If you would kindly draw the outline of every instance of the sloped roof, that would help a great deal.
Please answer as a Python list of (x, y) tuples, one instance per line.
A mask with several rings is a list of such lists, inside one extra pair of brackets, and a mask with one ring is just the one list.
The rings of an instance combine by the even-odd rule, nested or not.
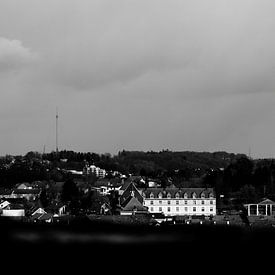
[(184, 198), (184, 193), (185, 195), (186, 193), (188, 198), (192, 198), (192, 194), (195, 193), (198, 198), (200, 197), (203, 192), (205, 196), (205, 198), (209, 198), (209, 195), (212, 194), (215, 196), (213, 188), (178, 188), (171, 187), (167, 188), (149, 188), (143, 189), (142, 193), (146, 198), (150, 198), (150, 194), (153, 194), (156, 199), (161, 192), (163, 198), (167, 198), (167, 195), (170, 194), (171, 196), (171, 198), (176, 198), (175, 197), (177, 193), (179, 194), (179, 198)]
[(48, 220), (52, 218), (54, 216), (52, 214), (48, 213), (44, 214), (41, 214), (43, 215), (38, 218), (40, 220)]
[(266, 204), (271, 205), (269, 204), (274, 205), (275, 205), (275, 202), (269, 199), (265, 199), (257, 204), (262, 205), (268, 205)]
[(138, 199), (137, 200), (142, 204), (143, 202), (143, 198), (140, 193), (138, 189), (136, 187), (134, 183), (135, 182), (131, 182), (128, 186), (124, 191), (120, 198), (120, 202), (122, 205), (124, 201), (130, 197), (134, 197)]
[(138, 200), (137, 198), (133, 197), (129, 197), (124, 203), (122, 209), (124, 211), (131, 211), (135, 210), (140, 211), (146, 211), (147, 209), (147, 207), (143, 206)]

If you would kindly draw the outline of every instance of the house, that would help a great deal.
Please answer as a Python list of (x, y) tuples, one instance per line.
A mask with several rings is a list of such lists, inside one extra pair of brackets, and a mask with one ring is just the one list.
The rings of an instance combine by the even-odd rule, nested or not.
[(35, 222), (44, 222), (49, 223), (53, 221), (53, 215), (49, 213), (45, 213), (47, 212), (43, 213), (35, 213), (31, 218), (32, 221)]
[(140, 191), (136, 187), (134, 182), (130, 182), (125, 188), (119, 199), (120, 201), (120, 205), (123, 205), (125, 200), (126, 200), (130, 197), (135, 197), (142, 205), (143, 203), (143, 198)]
[(140, 193), (140, 192), (136, 187), (134, 183), (135, 182), (131, 182), (126, 188), (123, 192), (119, 199), (121, 208), (120, 214), (123, 215), (148, 214), (148, 209), (147, 207), (143, 205), (143, 198)]
[(173, 187), (171, 188), (147, 188), (142, 190), (142, 196), (144, 200), (144, 206), (148, 207), (150, 213), (164, 213), (165, 216), (199, 215), (210, 216), (216, 215), (216, 201), (215, 194), (213, 188), (179, 188)]
[(36, 215), (37, 214), (44, 214), (47, 212), (42, 208), (40, 207), (36, 209), (31, 215), (32, 216)]
[(59, 201), (53, 201), (46, 209), (48, 213), (50, 213), (56, 216), (61, 216), (66, 214), (66, 205), (62, 203)]
[(148, 212), (148, 208), (143, 205), (137, 198), (133, 196), (133, 194), (126, 199), (126, 201), (125, 199), (121, 205), (122, 208), (121, 209), (120, 214), (123, 215), (128, 215), (143, 214), (147, 214)]
[(25, 183), (20, 183), (15, 185), (16, 188), (19, 189), (32, 189), (33, 188), (31, 184), (27, 182), (23, 182)]
[(117, 190), (117, 191), (121, 189), (122, 184), (120, 180), (121, 179), (115, 178), (110, 179), (104, 178), (100, 179), (98, 179), (94, 184), (94, 188), (102, 195), (107, 195), (109, 194), (111, 190)]
[(250, 216), (274, 216), (275, 214), (275, 202), (269, 199), (264, 199), (258, 203), (244, 204), (244, 206), (247, 210), (247, 215)]
[(9, 202), (5, 200), (5, 201), (0, 202), (0, 208), (1, 210), (6, 209), (10, 209), (10, 202)]
[(110, 213), (110, 209), (111, 209), (110, 205), (108, 203), (104, 203), (101, 205), (100, 214), (105, 215)]

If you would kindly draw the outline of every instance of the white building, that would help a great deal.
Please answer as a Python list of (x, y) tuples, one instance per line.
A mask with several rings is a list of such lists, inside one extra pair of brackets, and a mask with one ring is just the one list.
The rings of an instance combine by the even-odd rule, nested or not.
[(202, 215), (207, 216), (212, 216), (216, 215), (216, 200), (213, 188), (164, 188), (147, 188), (142, 191), (142, 195), (144, 200), (143, 203), (144, 206), (148, 207), (149, 212), (154, 213), (162, 213), (166, 216)]
[(106, 176), (106, 172), (107, 173), (105, 169), (102, 169), (94, 165), (89, 165), (91, 166), (85, 166), (83, 170), (83, 174), (85, 175), (86, 173), (86, 175), (90, 174), (94, 174), (96, 177), (103, 178)]

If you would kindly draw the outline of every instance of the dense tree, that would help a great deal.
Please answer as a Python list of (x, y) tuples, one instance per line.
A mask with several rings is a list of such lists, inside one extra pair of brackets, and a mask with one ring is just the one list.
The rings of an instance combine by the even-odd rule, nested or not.
[(63, 202), (71, 202), (75, 201), (79, 199), (79, 192), (77, 187), (76, 184), (73, 179), (68, 179), (64, 184), (62, 189), (61, 198)]

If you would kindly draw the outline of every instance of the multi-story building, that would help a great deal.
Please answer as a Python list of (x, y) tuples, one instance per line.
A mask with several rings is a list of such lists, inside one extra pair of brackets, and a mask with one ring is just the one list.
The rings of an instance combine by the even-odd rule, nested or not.
[(166, 216), (198, 215), (211, 216), (216, 215), (216, 200), (213, 188), (151, 188), (147, 188), (141, 191), (143, 198), (143, 205), (147, 207), (149, 212), (154, 213), (162, 213)]
[(94, 174), (96, 177), (103, 178), (106, 176), (106, 170), (104, 169), (102, 169), (94, 165), (89, 165), (91, 166), (86, 165), (83, 170), (83, 174), (86, 175), (90, 174)]

